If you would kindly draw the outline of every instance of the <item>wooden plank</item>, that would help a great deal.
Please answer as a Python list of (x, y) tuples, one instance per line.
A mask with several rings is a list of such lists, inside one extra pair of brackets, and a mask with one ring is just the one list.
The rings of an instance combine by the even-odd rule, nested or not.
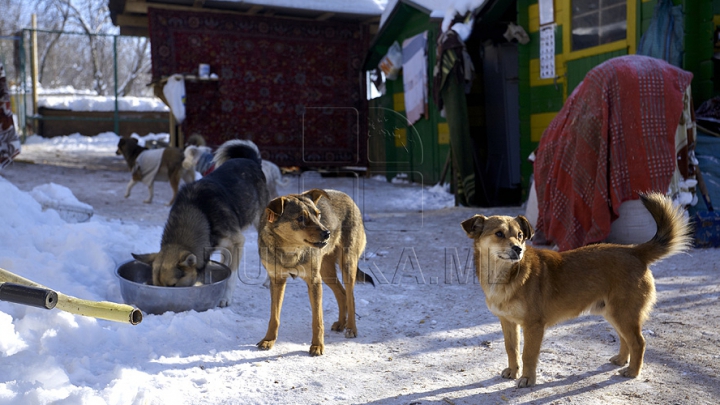
[(258, 14), (264, 7), (259, 5), (253, 5), (247, 12), (247, 14), (252, 15)]
[(147, 16), (138, 16), (134, 15), (119, 14), (117, 17), (117, 26), (134, 27), (141, 27), (148, 28), (148, 20)]
[(328, 13), (324, 13), (317, 17), (316, 20), (320, 21), (324, 21), (329, 19), (334, 16), (335, 16), (335, 13), (333, 12), (326, 12)]
[(531, 114), (531, 142), (539, 142), (545, 130), (549, 125), (558, 113), (553, 113)]
[(533, 87), (530, 94), (530, 113), (533, 114), (550, 113), (559, 111), (562, 107), (564, 103), (564, 91), (563, 86), (560, 86), (556, 89), (554, 85), (549, 86)]
[(530, 87), (552, 85), (559, 83), (564, 83), (566, 75), (566, 65), (564, 62), (564, 55), (560, 54), (556, 54), (555, 59), (556, 79), (540, 79), (540, 63), (539, 59), (530, 59)]
[(538, 4), (533, 4), (528, 7), (528, 16), (529, 20), (528, 29), (528, 33), (532, 33), (539, 32), (539, 8)]

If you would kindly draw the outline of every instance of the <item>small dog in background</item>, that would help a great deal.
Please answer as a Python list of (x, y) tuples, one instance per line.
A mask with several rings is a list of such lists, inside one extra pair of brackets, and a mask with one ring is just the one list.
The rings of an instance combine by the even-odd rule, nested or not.
[[(188, 139), (184, 153), (183, 167), (188, 170), (193, 168), (202, 175), (206, 176), (214, 170), (212, 149), (206, 146), (204, 138), (198, 134), (194, 134)], [(267, 160), (262, 159), (261, 162), (262, 170), (265, 175), (269, 198), (273, 199), (279, 196), (277, 186), (284, 187), (289, 184), (289, 180), (284, 178), (280, 169), (277, 165)], [(255, 143), (249, 140), (233, 140), (238, 142), (254, 149), (259, 154), (259, 149)]]
[[(657, 223), (657, 233), (650, 241), (637, 245), (595, 244), (560, 253), (545, 249), (535, 249), (525, 244), (534, 234), (529, 222), (524, 216), (474, 216), (461, 223), (468, 237), (474, 240), (473, 250), (476, 273), (484, 292), (487, 308), (500, 319), (509, 365), (501, 374), (503, 378), (515, 379), (519, 377), (518, 388), (529, 387), (536, 383), (536, 369), (545, 329), (562, 321), (574, 318), (584, 313), (602, 315), (615, 329), (619, 336), (620, 346), (619, 354), (609, 360), (620, 367), (630, 361), (629, 366), (621, 371), (622, 376), (633, 378), (639, 374), (643, 364), (645, 341), (642, 335), (642, 328), (655, 302), (655, 286), (649, 264), (686, 250), (692, 242), (690, 234), (691, 227), (681, 207), (676, 207), (669, 198), (659, 193), (640, 194), (642, 202)], [(520, 327), (523, 331), (522, 372), (519, 363)]]
[(173, 193), (172, 199), (166, 205), (172, 205), (177, 195), (181, 178), (187, 183), (193, 182), (195, 178), (193, 170), (183, 168), (184, 155), (181, 149), (174, 147), (169, 147), (154, 149), (150, 149), (140, 146), (136, 138), (123, 138), (119, 140), (116, 154), (123, 156), (131, 171), (131, 179), (127, 186), (124, 197), (128, 199), (135, 184), (142, 182), (148, 187), (149, 195), (144, 203), (151, 203), (154, 195), (154, 181), (168, 181), (172, 187)]
[(212, 148), (208, 147), (203, 136), (197, 133), (193, 133), (187, 140), (185, 144), (184, 154), (183, 167), (188, 170), (192, 169), (205, 176), (212, 172), (215, 168), (213, 161), (214, 156)]
[(188, 145), (184, 151), (184, 159), (181, 166), (187, 170), (195, 170), (203, 176), (206, 176), (214, 170), (213, 156), (212, 149), (206, 146), (202, 146)]
[(191, 146), (207, 146), (206, 142), (203, 136), (197, 133), (194, 133), (190, 136), (189, 136), (184, 146), (186, 147)]

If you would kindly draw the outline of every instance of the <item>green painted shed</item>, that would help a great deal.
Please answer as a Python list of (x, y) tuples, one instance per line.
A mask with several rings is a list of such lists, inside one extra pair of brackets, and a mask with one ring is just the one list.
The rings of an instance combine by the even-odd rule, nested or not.
[[(384, 81), (384, 93), (375, 95), (369, 102), (368, 151), (369, 170), (376, 175), (385, 175), (389, 181), (399, 176), (410, 181), (429, 185), (439, 183), (449, 149), (449, 137), (446, 120), (441, 117), (430, 96), (425, 114), (415, 123), (409, 125), (405, 109), (402, 70), (396, 79)], [(364, 64), (364, 70), (369, 71), (375, 70), (394, 42), (402, 44), (404, 40), (425, 32), (427, 33), (427, 72), (428, 84), (432, 79), (432, 71), (435, 61), (435, 45), (444, 11), (451, 2), (432, 0), (390, 0), (381, 18), (379, 30), (372, 42)]]

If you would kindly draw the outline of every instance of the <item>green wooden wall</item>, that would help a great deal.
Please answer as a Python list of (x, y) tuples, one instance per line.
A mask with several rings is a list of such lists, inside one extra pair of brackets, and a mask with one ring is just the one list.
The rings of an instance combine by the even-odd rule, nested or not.
[[(524, 159), (537, 147), (537, 128), (531, 125), (532, 117), (560, 111), (565, 99), (583, 79), (589, 70), (608, 59), (627, 54), (626, 49), (598, 54), (565, 62), (564, 76), (554, 85), (531, 85), (530, 69), (532, 60), (539, 58), (539, 32), (530, 32), (531, 40), (528, 44), (519, 46), (520, 81), (520, 92), (521, 150), (523, 183), (526, 190), (532, 170), (532, 164)], [(693, 97), (696, 106), (715, 95), (720, 94), (720, 77), (714, 78), (720, 74), (720, 68), (716, 67), (712, 59), (715, 50), (713, 44), (713, 35), (716, 25), (720, 25), (720, 0), (673, 0), (675, 5), (682, 4), (685, 22), (685, 51), (683, 68), (694, 74), (692, 85)], [(638, 43), (642, 35), (647, 29), (651, 21), (657, 0), (627, 0), (636, 2), (636, 39)], [(529, 31), (531, 25), (529, 8), (537, 6), (537, 0), (517, 0), (517, 23)], [(556, 46), (555, 54), (562, 59), (563, 30), (559, 26), (555, 31)], [(571, 0), (555, 0), (556, 13), (562, 7), (569, 8)], [(566, 91), (561, 91), (564, 84)]]
[(428, 30), (428, 88), (429, 99), (428, 114), (412, 125), (408, 127), (404, 107), (396, 101), (404, 94), (402, 73), (394, 80), (386, 80), (386, 94), (369, 102), (369, 153), (371, 173), (385, 175), (389, 180), (401, 173), (407, 174), (410, 181), (431, 185), (439, 181), (449, 149), (449, 140), (445, 142), (443, 134), (439, 133), (438, 125), (447, 121), (440, 114), (432, 100), (432, 74), (435, 61), (435, 49), (436, 39), (440, 28), (438, 20), (430, 20), (430, 16), (406, 4), (401, 4), (401, 17), (386, 23), (394, 24), (390, 38), (380, 38), (377, 45), (382, 52), (396, 39), (402, 45), (402, 41)]

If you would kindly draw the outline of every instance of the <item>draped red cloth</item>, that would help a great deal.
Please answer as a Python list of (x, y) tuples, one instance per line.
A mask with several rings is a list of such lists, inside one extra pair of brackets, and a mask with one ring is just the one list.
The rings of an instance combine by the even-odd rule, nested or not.
[(257, 144), (264, 158), (283, 166), (321, 166), (362, 165), (366, 164), (367, 126), (367, 103), (361, 78), (361, 66), (369, 41), (368, 29), (357, 22), (314, 21), (269, 17), (149, 8), (148, 12), (152, 59), (153, 80), (173, 74), (197, 74), (198, 63), (210, 63), (211, 72), (220, 76), (218, 81), (186, 81), (186, 118), (182, 125), (184, 134), (199, 133), (205, 137), (209, 145), (216, 146), (229, 139), (250, 139)]
[(625, 201), (639, 198), (636, 192), (647, 191), (667, 192), (676, 166), (675, 135), (682, 114), (684, 93), (692, 78), (692, 74), (658, 59), (643, 56), (631, 55), (612, 59), (592, 69), (567, 100), (540, 140), (534, 165), (539, 214), (537, 226), (549, 241), (556, 243), (560, 250), (567, 250), (604, 240), (610, 233), (612, 220), (617, 219), (619, 206)]

